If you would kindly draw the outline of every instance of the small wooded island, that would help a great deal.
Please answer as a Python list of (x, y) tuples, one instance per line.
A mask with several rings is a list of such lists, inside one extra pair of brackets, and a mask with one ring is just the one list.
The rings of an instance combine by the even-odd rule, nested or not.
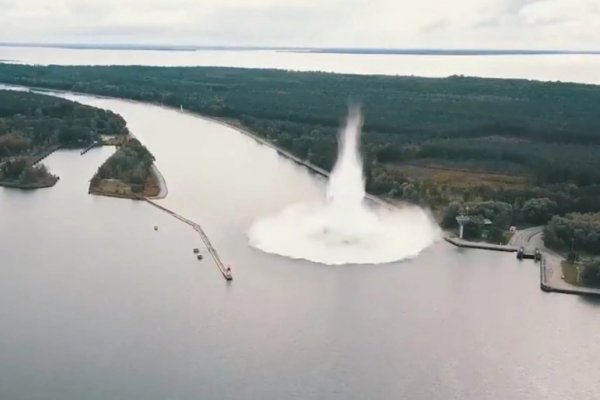
[(95, 194), (118, 197), (133, 198), (154, 197), (160, 193), (160, 185), (155, 172), (152, 167), (154, 161), (154, 157), (136, 138), (128, 138), (108, 160), (100, 167), (95, 175), (91, 180), (89, 192)]
[(56, 184), (59, 178), (49, 172), (45, 165), (41, 164), (32, 165), (32, 163), (25, 158), (16, 158), (2, 163), (0, 167), (0, 186), (10, 187), (24, 189), (33, 189), (50, 187)]
[(128, 134), (125, 121), (122, 117), (109, 111), (87, 106), (74, 102), (50, 96), (35, 93), (5, 90), (0, 90), (0, 186), (27, 189), (43, 188), (52, 186), (60, 179), (51, 173), (40, 161), (58, 148), (69, 149), (84, 148), (94, 143), (102, 141), (104, 136), (109, 135), (123, 136)]

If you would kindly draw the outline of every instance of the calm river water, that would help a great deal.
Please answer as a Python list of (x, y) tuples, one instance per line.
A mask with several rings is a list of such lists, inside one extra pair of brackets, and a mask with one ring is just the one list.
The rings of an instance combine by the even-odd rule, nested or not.
[(412, 75), (434, 77), (444, 77), (455, 74), (484, 77), (517, 78), (551, 81), (556, 80), (585, 83), (600, 84), (600, 54), (592, 55), (571, 54), (567, 55), (509, 55), (487, 56), (396, 55), (334, 54), (298, 52), (285, 52), (268, 50), (174, 51), (77, 49), (21, 47), (0, 47), (0, 60), (32, 64), (92, 65), (150, 65), (173, 66), (222, 66), (256, 68), (273, 68), (306, 71), (321, 71), (345, 73), (399, 75)]
[(249, 247), (245, 233), (254, 218), (277, 211), (289, 203), (316, 199), (323, 195), (325, 181), (233, 129), (176, 111), (132, 102), (75, 95), (65, 97), (122, 114), (131, 129), (154, 154), (169, 186), (169, 197), (161, 202), (204, 226), (226, 262), (231, 263), (235, 280), (228, 285), (210, 261), (197, 262), (191, 248), (201, 245), (195, 231), (170, 216), (142, 202), (87, 195), (88, 182), (99, 165), (114, 151), (110, 148), (96, 149), (81, 157), (77, 151), (59, 151), (47, 159), (47, 165), (62, 178), (54, 188), (36, 191), (0, 190), (0, 399), (145, 399), (502, 399), (597, 399), (600, 388), (600, 303), (582, 297), (544, 293), (539, 290), (539, 270), (533, 263), (518, 263), (513, 255), (460, 250), (440, 242), (413, 260), (386, 265), (331, 267), (264, 254)]

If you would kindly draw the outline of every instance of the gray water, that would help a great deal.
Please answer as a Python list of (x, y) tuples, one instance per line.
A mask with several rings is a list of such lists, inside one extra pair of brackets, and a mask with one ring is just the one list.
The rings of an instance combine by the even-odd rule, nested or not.
[(272, 68), (305, 71), (322, 71), (344, 73), (398, 75), (412, 75), (432, 77), (444, 77), (456, 74), (471, 76), (505, 78), (517, 78), (547, 81), (561, 81), (600, 84), (600, 54), (508, 55), (483, 56), (469, 55), (405, 55), (383, 54), (337, 54), (275, 51), (271, 50), (219, 50), (177, 51), (81, 49), (19, 47), (0, 47), (0, 59), (12, 62), (32, 64), (93, 65), (149, 65), (172, 66), (218, 66), (260, 68)]
[(87, 195), (88, 181), (98, 166), (114, 151), (110, 148), (94, 149), (84, 156), (75, 151), (57, 151), (45, 163), (62, 178), (54, 188), (28, 192), (0, 189), (0, 399), (99, 399), (428, 399), (596, 399), (600, 390), (600, 303), (575, 296), (542, 293), (539, 289), (539, 270), (533, 263), (518, 263), (512, 254), (464, 251), (439, 242), (411, 261), (375, 266), (326, 266), (263, 253), (248, 246), (246, 232), (254, 219), (272, 213), (293, 202), (319, 200), (325, 193), (325, 181), (230, 128), (172, 110), (118, 100), (68, 95), (71, 99), (118, 112), (126, 119), (132, 132), (153, 152), (169, 186), (169, 197), (161, 202), (204, 226), (225, 261), (231, 264), (235, 281), (228, 285), (212, 263), (195, 259), (191, 249), (201, 244), (194, 230), (145, 203)]

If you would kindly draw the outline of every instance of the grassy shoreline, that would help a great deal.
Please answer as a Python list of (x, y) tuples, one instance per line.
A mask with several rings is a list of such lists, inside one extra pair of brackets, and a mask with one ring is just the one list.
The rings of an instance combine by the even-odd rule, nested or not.
[(162, 186), (160, 182), (160, 179), (156, 174), (155, 170), (153, 168), (150, 173), (143, 193), (133, 193), (130, 188), (130, 186), (120, 181), (121, 185), (102, 185), (102, 183), (94, 185), (91, 184), (89, 190), (89, 194), (111, 197), (122, 198), (137, 200), (143, 200), (146, 198), (158, 199), (163, 197), (161, 196), (162, 190)]
[(154, 157), (135, 137), (129, 136), (118, 148), (116, 152), (107, 159), (100, 167), (90, 182), (89, 193), (99, 195), (132, 199), (157, 198), (163, 191), (164, 181), (154, 164)]
[(55, 176), (54, 179), (49, 180), (46, 182), (27, 183), (23, 183), (8, 181), (0, 181), (0, 187), (4, 187), (14, 189), (31, 190), (38, 189), (54, 187), (60, 178)]

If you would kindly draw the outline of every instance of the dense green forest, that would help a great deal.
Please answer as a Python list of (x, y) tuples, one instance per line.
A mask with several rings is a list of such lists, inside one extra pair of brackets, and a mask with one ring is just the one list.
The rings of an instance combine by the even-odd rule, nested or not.
[(45, 166), (37, 164), (33, 165), (37, 160), (58, 147), (66, 148), (87, 146), (104, 134), (115, 134), (126, 133), (125, 121), (119, 116), (109, 111), (98, 109), (55, 97), (26, 92), (0, 90), (0, 180), (3, 184), (27, 187), (50, 186), (56, 182), (57, 178), (48, 172)]
[[(600, 247), (600, 213), (589, 213), (585, 214), (575, 213), (570, 213), (564, 216), (554, 216), (545, 227), (544, 232), (544, 239), (546, 246), (562, 252), (568, 252), (568, 260), (572, 263), (576, 262), (579, 258), (581, 254), (598, 255)], [(580, 279), (583, 285), (600, 288), (600, 259), (593, 259), (583, 263)]]
[[(464, 234), (465, 239), (480, 239), (483, 233), (490, 242), (505, 243), (508, 239), (505, 234), (510, 226), (516, 224), (533, 226), (546, 224), (556, 213), (558, 209), (558, 203), (546, 197), (532, 198), (519, 205), (515, 205), (507, 202), (494, 200), (469, 202), (464, 203), (452, 202), (446, 209), (441, 220), (442, 227), (449, 230), (457, 226), (456, 217), (460, 214), (468, 214), (471, 220), (465, 227)], [(565, 248), (551, 241), (550, 245), (557, 250), (565, 250)], [(486, 225), (484, 220), (490, 220), (490, 224)]]
[(126, 133), (125, 122), (123, 118), (109, 111), (87, 106), (55, 97), (33, 93), (4, 90), (0, 90), (0, 160), (8, 157), (31, 156), (44, 153), (48, 149), (58, 145), (62, 147), (84, 147), (96, 140), (103, 134), (115, 134)]
[(106, 95), (162, 104), (234, 121), (281, 147), (325, 169), (331, 169), (336, 155), (336, 136), (349, 102), (361, 103), (365, 116), (363, 143), (368, 188), (370, 192), (426, 204), (436, 208), (444, 208), (452, 202), (469, 203), (496, 201), (508, 204), (511, 208), (509, 223), (544, 224), (553, 214), (600, 212), (600, 86), (518, 80), (484, 79), (457, 76), (441, 79), (409, 77), (345, 75), (327, 73), (204, 67), (156, 67), (124, 66), (102, 67), (31, 66), (0, 64), (0, 81), (10, 83)]
[(564, 251), (573, 249), (579, 251), (583, 251), (589, 253), (596, 253), (600, 247), (600, 213), (589, 213), (585, 214), (575, 213), (571, 213), (564, 216), (554, 216), (545, 228), (544, 235), (546, 244), (555, 249)]
[(600, 288), (600, 261), (594, 261), (585, 265), (583, 270), (581, 274), (581, 279), (583, 284), (587, 286), (593, 287)]
[(12, 186), (26, 188), (36, 188), (53, 186), (59, 178), (49, 172), (45, 165), (41, 164), (33, 165), (24, 158), (17, 158), (0, 163), (0, 185), (5, 186)]

